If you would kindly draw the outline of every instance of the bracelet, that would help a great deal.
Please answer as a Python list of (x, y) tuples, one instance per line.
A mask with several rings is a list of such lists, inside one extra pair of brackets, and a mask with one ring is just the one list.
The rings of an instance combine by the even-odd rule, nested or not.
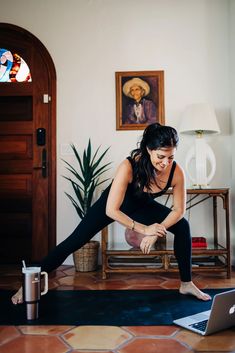
[(131, 230), (134, 231), (135, 227), (135, 222), (136, 221), (132, 220), (132, 225)]

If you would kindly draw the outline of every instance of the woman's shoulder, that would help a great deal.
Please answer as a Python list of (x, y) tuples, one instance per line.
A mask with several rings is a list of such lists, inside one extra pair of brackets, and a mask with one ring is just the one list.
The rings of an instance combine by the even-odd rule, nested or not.
[(132, 177), (132, 166), (130, 161), (129, 158), (127, 158), (122, 161), (121, 161), (119, 165), (118, 166), (116, 175), (117, 174), (122, 175), (128, 177), (126, 178), (131, 179)]
[(177, 162), (175, 162), (176, 166), (175, 167), (175, 171), (180, 174), (184, 175), (184, 170), (181, 165)]
[(172, 182), (172, 186), (174, 186), (179, 183), (184, 182), (185, 178), (185, 175), (184, 170), (176, 161), (175, 166), (175, 168)]
[(129, 168), (127, 169), (131, 168), (132, 162), (132, 161), (131, 157), (127, 157), (119, 163), (118, 168)]

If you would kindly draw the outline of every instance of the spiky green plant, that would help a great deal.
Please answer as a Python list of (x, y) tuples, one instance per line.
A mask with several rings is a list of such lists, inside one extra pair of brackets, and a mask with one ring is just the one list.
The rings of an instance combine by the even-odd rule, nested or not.
[(65, 176), (63, 177), (70, 182), (74, 191), (76, 197), (72, 196), (66, 192), (65, 193), (72, 203), (81, 219), (83, 218), (92, 204), (94, 193), (97, 187), (108, 180), (107, 179), (100, 181), (100, 177), (110, 168), (107, 168), (112, 162), (101, 165), (101, 163), (109, 148), (108, 148), (98, 157), (98, 153), (100, 149), (100, 145), (96, 150), (92, 157), (92, 150), (90, 138), (88, 142), (87, 148), (84, 149), (82, 157), (79, 153), (74, 144), (70, 144), (76, 158), (77, 166), (73, 166), (69, 163), (67, 161), (63, 160), (66, 165), (67, 165), (66, 169), (73, 175), (73, 178)]

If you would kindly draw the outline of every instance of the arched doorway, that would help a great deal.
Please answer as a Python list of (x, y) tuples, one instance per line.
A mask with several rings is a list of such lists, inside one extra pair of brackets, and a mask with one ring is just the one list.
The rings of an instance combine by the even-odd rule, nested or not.
[(17, 263), (23, 259), (28, 262), (39, 261), (56, 244), (56, 74), (54, 64), (50, 55), (44, 45), (32, 34), (26, 30), (15, 25), (0, 23), (0, 162), (0, 263)]

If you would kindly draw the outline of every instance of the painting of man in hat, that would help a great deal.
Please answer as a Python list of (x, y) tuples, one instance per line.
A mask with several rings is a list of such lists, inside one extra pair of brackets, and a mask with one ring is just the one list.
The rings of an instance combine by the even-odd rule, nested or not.
[[(117, 104), (119, 104), (117, 111), (117, 129), (141, 129), (147, 127), (145, 126), (156, 122), (163, 123), (163, 105), (162, 100), (163, 96), (161, 84), (159, 79), (159, 75), (155, 75), (151, 76), (151, 72), (147, 75), (144, 71), (144, 75), (125, 75), (125, 73), (116, 73), (116, 83), (120, 86), (116, 88), (120, 91), (118, 95)], [(132, 74), (130, 72), (126, 74)]]
[(156, 118), (157, 108), (155, 104), (151, 99), (147, 99), (146, 96), (148, 96), (150, 92), (150, 85), (144, 80), (140, 78), (136, 77), (127, 81), (123, 86), (123, 92), (125, 96), (130, 98), (123, 112), (123, 124), (150, 124), (156, 122)]

